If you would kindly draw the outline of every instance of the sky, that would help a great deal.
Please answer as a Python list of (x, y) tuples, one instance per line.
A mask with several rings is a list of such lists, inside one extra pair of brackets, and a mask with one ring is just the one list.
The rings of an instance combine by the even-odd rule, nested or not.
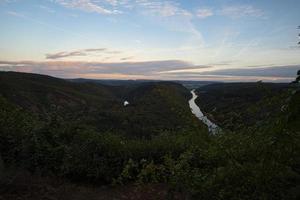
[(290, 81), (295, 78), (297, 72), (300, 68), (300, 47), (298, 38), (300, 21), (300, 0), (295, 0), (0, 0), (0, 71), (16, 71), (45, 74), (63, 78), (120, 79), (198, 80), (239, 81), (262, 81), (283, 82)]

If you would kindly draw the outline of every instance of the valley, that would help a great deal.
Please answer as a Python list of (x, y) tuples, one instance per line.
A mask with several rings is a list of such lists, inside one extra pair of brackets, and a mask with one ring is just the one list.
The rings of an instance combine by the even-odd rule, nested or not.
[(300, 23), (300, 0), (98, 0), (0, 0), (0, 200), (300, 200)]
[[(2, 167), (0, 197), (7, 199), (40, 199), (44, 196), (54, 199), (73, 199), (76, 192), (76, 199), (84, 199), (88, 196), (92, 199), (140, 199), (143, 193), (147, 192), (145, 199), (231, 199), (238, 196), (242, 199), (258, 199), (263, 194), (269, 199), (297, 199), (299, 195), (299, 159), (300, 155), (299, 118), (300, 111), (299, 102), (299, 88), (298, 84), (252, 83), (213, 83), (191, 90), (178, 83), (166, 81), (145, 82), (120, 85), (110, 85), (93, 82), (77, 82), (36, 74), (9, 72), (0, 72), (0, 152)], [(223, 130), (214, 134), (219, 127)], [(124, 107), (124, 101), (130, 102)], [(33, 181), (24, 183), (29, 179)]]

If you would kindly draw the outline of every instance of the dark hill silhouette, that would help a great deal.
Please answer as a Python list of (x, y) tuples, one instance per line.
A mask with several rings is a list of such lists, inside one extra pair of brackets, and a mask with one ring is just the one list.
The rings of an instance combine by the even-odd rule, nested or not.
[[(177, 130), (188, 129), (196, 124), (196, 126), (200, 124), (191, 114), (187, 103), (190, 96), (189, 91), (180, 84), (169, 82), (151, 82), (120, 86), (111, 86), (93, 82), (75, 82), (44, 75), (26, 73), (10, 72), (0, 72), (0, 94), (10, 102), (21, 107), (42, 120), (47, 120), (53, 115), (62, 120), (90, 125), (101, 131), (114, 131), (123, 132), (129, 135), (141, 136), (145, 137), (163, 130)], [(127, 99), (131, 104), (125, 108), (123, 103)]]

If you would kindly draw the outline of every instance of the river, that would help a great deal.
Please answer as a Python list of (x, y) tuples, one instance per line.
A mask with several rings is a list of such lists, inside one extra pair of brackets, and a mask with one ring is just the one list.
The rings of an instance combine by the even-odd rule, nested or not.
[(206, 125), (207, 125), (209, 132), (213, 133), (214, 134), (218, 132), (220, 130), (218, 126), (209, 120), (202, 112), (195, 102), (198, 96), (195, 94), (195, 90), (191, 90), (192, 97), (189, 101), (189, 105), (193, 114)]

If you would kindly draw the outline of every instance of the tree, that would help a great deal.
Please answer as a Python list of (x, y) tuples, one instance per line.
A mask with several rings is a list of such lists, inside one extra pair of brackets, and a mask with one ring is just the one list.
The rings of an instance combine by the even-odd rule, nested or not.
[(2, 177), (4, 174), (4, 163), (2, 159), (1, 152), (0, 154), (0, 179), (2, 179)]
[[(297, 75), (297, 77), (295, 81), (296, 83), (300, 83), (300, 70), (298, 70)], [(300, 32), (298, 36), (299, 36), (299, 40), (300, 38)], [(300, 29), (300, 26), (298, 26), (298, 29)], [(300, 41), (298, 43), (300, 46)]]
[[(299, 36), (299, 40), (300, 38), (300, 32), (298, 36)], [(300, 29), (300, 26), (298, 26), (298, 29)], [(297, 43), (300, 44), (300, 41)], [(298, 70), (298, 72), (299, 72), (299, 71)]]
[[(296, 82), (299, 83), (300, 81), (300, 70), (298, 70), (297, 75)], [(299, 43), (300, 43), (300, 42), (299, 41)]]
[(300, 70), (297, 71), (297, 76), (295, 80), (291, 82), (293, 83), (291, 84), (295, 84), (300, 83)]

